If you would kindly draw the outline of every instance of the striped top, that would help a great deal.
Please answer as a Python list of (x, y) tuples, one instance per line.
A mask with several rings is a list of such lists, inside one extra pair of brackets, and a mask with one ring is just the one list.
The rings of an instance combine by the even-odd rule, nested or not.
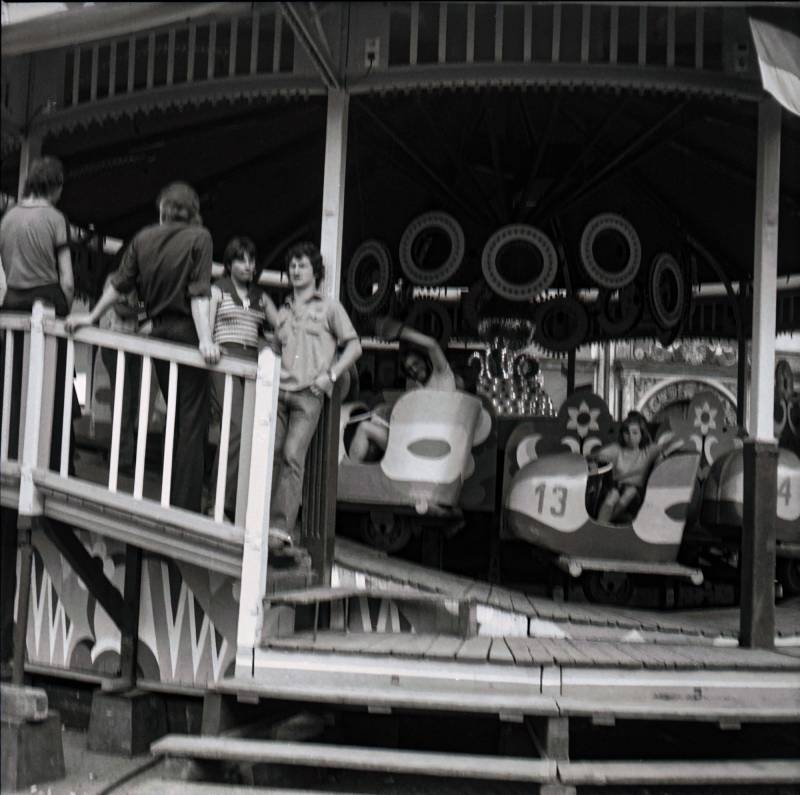
[(244, 303), (237, 292), (230, 278), (226, 277), (218, 281), (215, 285), (222, 293), (217, 309), (213, 331), (214, 341), (219, 344), (233, 343), (237, 345), (258, 348), (261, 328), (267, 320), (264, 305), (264, 292), (257, 287), (251, 285)]

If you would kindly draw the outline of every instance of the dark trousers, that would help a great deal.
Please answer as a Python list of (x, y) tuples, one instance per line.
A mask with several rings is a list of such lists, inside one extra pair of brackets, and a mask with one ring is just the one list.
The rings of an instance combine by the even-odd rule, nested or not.
[[(179, 365), (178, 370), (170, 505), (200, 513), (202, 501), (203, 478), (205, 469), (205, 442), (209, 424), (210, 386), (209, 372), (203, 369)], [(182, 319), (175, 321), (161, 319), (154, 323), (152, 337), (175, 342), (197, 345), (198, 341), (192, 319)], [(166, 402), (168, 399), (169, 363), (155, 360), (154, 364), (159, 385)]]
[[(120, 432), (119, 465), (123, 470), (129, 470), (133, 468), (135, 463), (139, 400), (142, 361), (140, 357), (128, 353), (125, 357), (125, 378), (124, 382)], [(116, 388), (117, 351), (109, 348), (101, 348), (101, 358), (109, 375), (110, 387), (110, 406), (112, 421), (114, 411)]]

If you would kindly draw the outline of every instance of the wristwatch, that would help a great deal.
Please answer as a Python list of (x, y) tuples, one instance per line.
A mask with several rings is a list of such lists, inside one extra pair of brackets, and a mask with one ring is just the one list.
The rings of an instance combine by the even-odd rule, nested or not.
[(337, 379), (337, 376), (332, 367), (328, 369), (327, 373), (331, 381), (331, 383), (335, 383)]

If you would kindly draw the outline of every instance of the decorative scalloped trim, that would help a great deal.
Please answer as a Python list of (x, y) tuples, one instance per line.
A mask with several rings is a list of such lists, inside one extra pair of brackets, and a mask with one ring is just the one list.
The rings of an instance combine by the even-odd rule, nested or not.
[(117, 95), (92, 102), (80, 104), (42, 118), (37, 126), (45, 135), (68, 132), (113, 120), (161, 111), (179, 110), (185, 107), (209, 104), (213, 107), (221, 102), (234, 102), (241, 100), (271, 99), (277, 95), (284, 98), (303, 98), (324, 93), (324, 88), (306, 81), (301, 84), (289, 85), (272, 82), (244, 86), (221, 81), (166, 86), (148, 91)]
[[(402, 270), (413, 284), (425, 286), (440, 285), (453, 275), (458, 269), (463, 259), (465, 248), (465, 237), (462, 227), (452, 215), (439, 211), (421, 214), (408, 225), (401, 238), (399, 248), (399, 259)], [(420, 234), (429, 228), (439, 228), (450, 238), (451, 250), (446, 260), (439, 266), (431, 270), (423, 270), (414, 262), (412, 254), (413, 243)]]
[[(549, 238), (543, 231), (531, 225), (525, 224), (511, 224), (498, 229), (485, 243), (482, 255), (482, 270), (487, 282), (495, 293), (509, 300), (516, 301), (525, 301), (536, 297), (549, 287), (556, 278), (558, 261), (556, 250)], [(542, 259), (542, 270), (532, 280), (524, 284), (516, 284), (508, 281), (501, 275), (497, 266), (498, 255), (504, 246), (515, 241), (521, 241), (530, 244), (540, 252)]]
[[(623, 287), (631, 282), (637, 275), (641, 262), (641, 244), (638, 234), (632, 224), (622, 216), (614, 213), (601, 213), (592, 218), (586, 225), (581, 236), (580, 245), (581, 260), (589, 276), (600, 286), (613, 290)], [(616, 231), (625, 238), (629, 249), (628, 261), (622, 271), (614, 272), (606, 270), (598, 263), (594, 255), (593, 246), (597, 235), (606, 230)]]

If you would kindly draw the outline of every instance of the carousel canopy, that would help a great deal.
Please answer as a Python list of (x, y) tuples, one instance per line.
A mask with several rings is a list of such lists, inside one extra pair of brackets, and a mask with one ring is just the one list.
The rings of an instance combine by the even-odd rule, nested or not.
[[(668, 256), (691, 284), (752, 281), (754, 254), (757, 103), (683, 89), (678, 82), (660, 90), (643, 90), (598, 82), (590, 86), (505, 85), (487, 80), (483, 85), (430, 84), (413, 90), (353, 93), (350, 101), (344, 223), (343, 270), (364, 241), (376, 240), (389, 252), (391, 273), (409, 280), (409, 259), (428, 285), (469, 287), (486, 277), (497, 309), (517, 309), (543, 286), (571, 292), (584, 288), (614, 290), (641, 280), (645, 302), (644, 279), (661, 257)], [(326, 121), (325, 91), (274, 91), (267, 95), (221, 92), (194, 102), (188, 92), (126, 106), (124, 112), (90, 114), (50, 129), (42, 149), (63, 159), (67, 175), (61, 206), (72, 222), (124, 240), (156, 218), (154, 199), (165, 182), (181, 178), (196, 186), (219, 259), (229, 237), (243, 233), (255, 239), (263, 267), (280, 267), (282, 252), (294, 239), (319, 236)], [(218, 4), (151, 4), (105, 4), (3, 29), (4, 56), (61, 46), (87, 35), (78, 18), (96, 15), (101, 36), (169, 23), (163, 15), (178, 14), (187, 19)], [(778, 265), (779, 287), (800, 270), (800, 118), (785, 111), (782, 126)], [(6, 141), (1, 175), (3, 192), (16, 194), (19, 161)], [(440, 268), (454, 248), (454, 228), (464, 234), (456, 267)], [(409, 240), (409, 226), (428, 212), (432, 221)]]

